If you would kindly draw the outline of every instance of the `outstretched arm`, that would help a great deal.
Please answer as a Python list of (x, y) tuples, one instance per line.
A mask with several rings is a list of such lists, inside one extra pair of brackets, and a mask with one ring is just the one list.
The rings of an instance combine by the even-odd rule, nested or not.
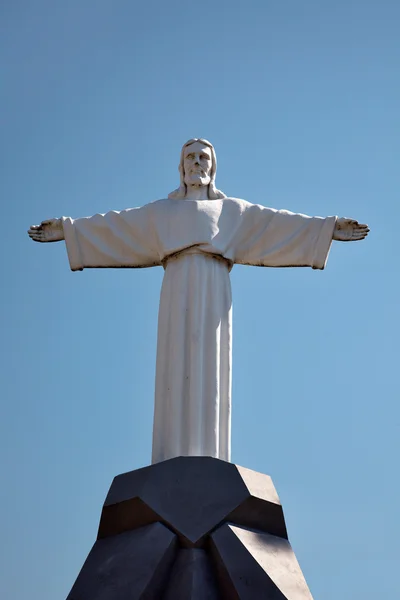
[(331, 217), (323, 218), (291, 213), (290, 211), (273, 209), (258, 205), (248, 205), (243, 215), (240, 229), (235, 239), (235, 263), (271, 267), (296, 267), (309, 266), (315, 269), (324, 269), (327, 260), (332, 240), (347, 241), (354, 241), (364, 239), (369, 231), (368, 226), (351, 219)]
[(342, 241), (358, 241), (364, 239), (368, 235), (369, 231), (368, 225), (364, 224), (359, 224), (358, 221), (347, 218), (337, 218), (336, 225), (333, 234), (333, 240)]
[(247, 204), (241, 222), (240, 228), (235, 238), (235, 263), (269, 267), (303, 267), (307, 266), (317, 269), (324, 269), (332, 241), (337, 219), (336, 217), (310, 217), (306, 215), (293, 213), (286, 210), (278, 210), (258, 205)]
[(97, 214), (93, 216), (76, 219), (66, 217), (44, 221), (39, 225), (31, 227), (28, 232), (29, 236), (36, 242), (53, 242), (65, 240), (70, 266), (73, 271), (80, 270), (85, 268), (128, 267), (134, 268), (161, 265), (156, 230), (154, 224), (151, 204), (146, 206), (120, 211), (111, 211), (105, 214)]

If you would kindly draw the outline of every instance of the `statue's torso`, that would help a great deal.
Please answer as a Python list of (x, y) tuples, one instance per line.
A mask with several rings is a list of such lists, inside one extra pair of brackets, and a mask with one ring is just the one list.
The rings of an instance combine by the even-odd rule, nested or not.
[(232, 244), (236, 232), (240, 226), (244, 211), (249, 204), (242, 200), (226, 198), (227, 199), (191, 201), (170, 199), (160, 200), (149, 205), (155, 217), (157, 234), (163, 254), (162, 258), (163, 262), (168, 256), (177, 255), (186, 249), (196, 248), (196, 251), (218, 256), (224, 256), (231, 266), (233, 259), (233, 248)]

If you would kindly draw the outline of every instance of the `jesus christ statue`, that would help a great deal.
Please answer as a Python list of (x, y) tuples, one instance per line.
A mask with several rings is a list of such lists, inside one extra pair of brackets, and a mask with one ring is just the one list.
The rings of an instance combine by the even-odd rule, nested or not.
[(195, 138), (183, 144), (179, 166), (180, 187), (165, 198), (140, 207), (75, 219), (67, 217), (47, 220), (29, 229), (28, 235), (36, 242), (53, 242), (65, 240), (71, 270), (78, 271), (88, 268), (124, 267), (131, 268), (162, 266), (165, 270), (159, 308), (152, 463), (178, 456), (210, 456), (229, 461), (231, 441), (231, 358), (232, 342), (230, 269), (236, 264), (270, 267), (308, 267), (324, 270), (332, 240), (353, 241), (365, 239), (369, 230), (367, 226), (351, 219), (331, 217), (313, 217), (270, 208), (240, 199), (225, 196), (215, 185), (217, 163), (214, 148), (207, 140)]

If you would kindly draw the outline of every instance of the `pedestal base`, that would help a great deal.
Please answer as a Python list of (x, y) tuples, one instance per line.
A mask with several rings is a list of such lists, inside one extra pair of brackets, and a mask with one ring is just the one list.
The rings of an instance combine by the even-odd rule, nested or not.
[(282, 508), (270, 477), (230, 463), (209, 457), (180, 457), (117, 476), (112, 484), (103, 507), (97, 539), (67, 599), (68, 600), (285, 600), (313, 600), (288, 539)]

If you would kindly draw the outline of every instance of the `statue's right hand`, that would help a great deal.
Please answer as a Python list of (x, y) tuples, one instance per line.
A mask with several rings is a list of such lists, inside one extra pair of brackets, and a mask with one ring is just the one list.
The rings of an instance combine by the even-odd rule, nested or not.
[(28, 234), (31, 239), (37, 242), (55, 242), (59, 241), (64, 240), (64, 234), (63, 227), (61, 219), (50, 219), (44, 221), (39, 225), (32, 225), (28, 231)]

